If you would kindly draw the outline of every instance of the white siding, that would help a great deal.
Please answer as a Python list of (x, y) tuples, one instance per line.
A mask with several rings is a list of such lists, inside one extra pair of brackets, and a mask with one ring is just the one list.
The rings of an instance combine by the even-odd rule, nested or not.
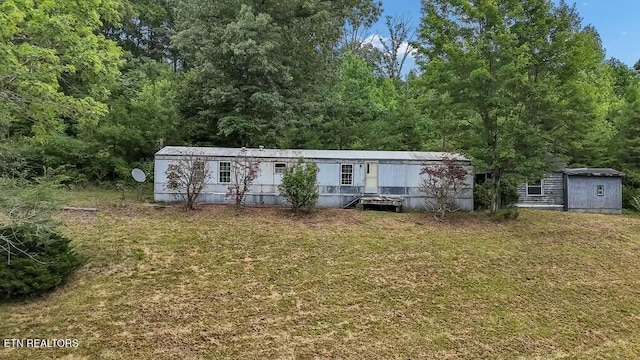
[[(365, 176), (365, 160), (317, 159), (306, 159), (317, 163), (319, 169), (318, 176), (318, 183), (320, 187), (320, 197), (317, 204), (322, 207), (340, 207), (355, 197), (364, 192)], [(383, 160), (378, 162), (378, 188), (380, 194), (401, 196), (405, 198), (405, 209), (419, 209), (424, 208), (424, 196), (418, 189), (421, 179), (420, 171), (422, 166), (422, 161), (399, 161)], [(279, 162), (290, 164), (295, 163), (296, 159), (261, 158), (260, 172), (247, 197), (247, 203), (280, 205), (284, 202), (279, 195), (278, 186), (281, 181), (281, 175), (274, 174), (274, 163)], [(229, 184), (219, 184), (218, 161), (232, 161), (232, 158), (212, 158), (206, 163), (212, 175), (211, 180), (206, 186), (199, 200), (200, 202), (215, 203), (230, 202), (224, 197)], [(156, 155), (155, 168), (154, 200), (159, 201), (172, 201), (181, 200), (178, 196), (165, 188), (166, 178), (166, 171), (169, 163), (175, 161), (179, 158), (174, 155), (170, 156)], [(353, 164), (353, 184), (349, 186), (341, 186), (341, 164)], [(469, 192), (462, 196), (460, 200), (465, 210), (473, 210), (472, 190), (473, 174), (468, 177)], [(463, 165), (471, 170), (470, 165)]]
[(340, 186), (340, 164), (336, 163), (317, 163), (319, 169), (318, 174), (318, 184), (325, 186)]

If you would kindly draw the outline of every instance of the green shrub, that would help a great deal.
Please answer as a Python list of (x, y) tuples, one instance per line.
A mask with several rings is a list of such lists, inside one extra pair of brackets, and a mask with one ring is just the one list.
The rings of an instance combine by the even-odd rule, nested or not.
[(627, 209), (636, 210), (640, 211), (636, 207), (636, 200), (634, 199), (640, 198), (640, 188), (637, 188), (627, 185), (623, 187), (622, 197), (622, 201), (623, 207)]
[(500, 186), (501, 192), (501, 207), (509, 207), (517, 203), (519, 199), (519, 195), (517, 189), (518, 184), (514, 181), (509, 179), (503, 179)]
[(519, 216), (519, 211), (517, 207), (513, 206), (509, 206), (499, 210), (493, 215), (492, 216), (492, 221), (499, 222), (511, 219), (516, 220)]
[(301, 208), (311, 209), (315, 206), (319, 195), (317, 180), (318, 167), (315, 163), (305, 162), (304, 158), (299, 158), (297, 162), (293, 165), (288, 167), (283, 175), (281, 184), (279, 188), (281, 194), (292, 206), (292, 210), (297, 214)]
[(634, 196), (632, 199), (632, 205), (635, 210), (639, 212), (640, 212), (640, 196)]
[[(491, 187), (492, 185), (490, 180), (480, 184), (475, 184), (474, 189), (474, 206), (476, 210), (480, 210), (489, 209), (491, 204)], [(517, 184), (515, 181), (508, 179), (502, 179), (500, 185), (500, 196), (501, 202), (500, 207), (508, 207), (514, 204), (520, 199), (517, 190)]]
[(0, 142), (0, 174), (4, 177), (15, 178), (32, 179), (43, 174), (43, 170), (42, 161), (41, 157), (33, 147), (26, 141), (11, 140), (9, 141)]
[(63, 283), (69, 274), (75, 269), (81, 265), (82, 261), (70, 246), (70, 240), (62, 236), (57, 232), (46, 227), (41, 227), (31, 223), (27, 223), (19, 225), (0, 227), (0, 290), (0, 300), (5, 300), (25, 297), (42, 293), (55, 288)]
[(62, 283), (69, 273), (80, 265), (81, 260), (69, 246), (69, 240), (61, 236), (56, 230), (57, 222), (53, 217), (63, 201), (59, 188), (58, 177), (35, 178), (31, 181), (21, 179), (0, 177), (0, 242), (0, 300), (24, 297), (41, 293), (54, 288)]
[(491, 182), (485, 182), (480, 184), (475, 184), (473, 191), (474, 201), (474, 208), (477, 210), (484, 210), (490, 208), (491, 200)]

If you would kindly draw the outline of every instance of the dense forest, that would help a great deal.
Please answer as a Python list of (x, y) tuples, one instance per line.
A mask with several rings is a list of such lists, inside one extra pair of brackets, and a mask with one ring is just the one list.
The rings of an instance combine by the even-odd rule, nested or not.
[[(272, 0), (5, 0), (0, 3), (0, 174), (28, 179), (54, 175), (67, 184), (101, 183), (127, 179), (132, 166), (151, 169), (153, 154), (163, 145), (256, 146), (293, 148), (454, 151), (473, 157), (478, 172), (491, 172), (494, 190), (501, 182), (542, 176), (543, 172), (567, 166), (612, 167), (625, 172), (625, 203), (640, 192), (640, 68), (631, 68), (616, 59), (607, 59), (596, 28), (583, 23), (574, 6), (543, 0), (423, 0), (420, 21), (416, 25), (402, 17), (386, 17), (389, 36), (371, 41), (371, 27), (382, 14), (382, 4), (372, 0)], [(419, 68), (406, 71), (406, 56), (414, 56)]]

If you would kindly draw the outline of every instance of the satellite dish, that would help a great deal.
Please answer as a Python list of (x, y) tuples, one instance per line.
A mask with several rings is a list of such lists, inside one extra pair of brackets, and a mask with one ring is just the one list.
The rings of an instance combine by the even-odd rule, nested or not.
[(134, 180), (140, 183), (144, 182), (146, 179), (146, 174), (142, 170), (138, 168), (134, 168), (131, 172), (131, 174)]

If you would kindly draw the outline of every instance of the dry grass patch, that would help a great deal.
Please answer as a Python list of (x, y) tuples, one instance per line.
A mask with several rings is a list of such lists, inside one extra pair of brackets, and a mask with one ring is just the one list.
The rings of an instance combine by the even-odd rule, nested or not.
[(122, 359), (271, 358), (281, 359), (378, 358), (504, 358), (640, 358), (640, 218), (524, 211), (518, 221), (496, 224), (479, 214), (464, 214), (444, 223), (419, 214), (402, 214), (326, 209), (296, 220), (279, 208), (249, 208), (239, 217), (227, 206), (210, 206), (188, 214), (177, 209), (130, 205), (124, 207), (108, 206), (96, 216), (64, 214), (65, 232), (90, 260), (65, 287), (55, 293), (34, 301), (0, 305), (0, 331), (5, 338), (79, 338), (78, 349), (2, 349), (0, 357), (11, 359), (44, 359), (53, 357)]

